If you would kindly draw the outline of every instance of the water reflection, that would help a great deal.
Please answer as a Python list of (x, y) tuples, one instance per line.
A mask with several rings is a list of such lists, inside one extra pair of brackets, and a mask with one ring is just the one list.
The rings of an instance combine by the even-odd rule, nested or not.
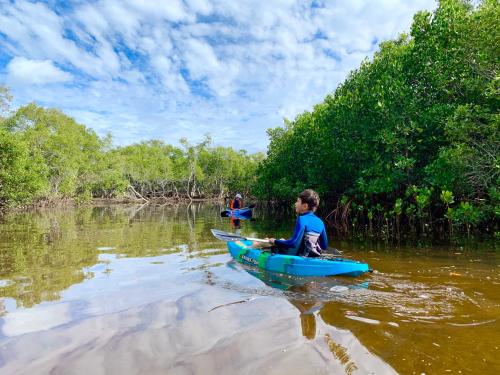
[(271, 273), (244, 265), (242, 265), (246, 272), (260, 280), (265, 284), (272, 288), (280, 291), (285, 298), (298, 310), (302, 329), (302, 333), (305, 338), (312, 340), (316, 338), (316, 316), (327, 302), (341, 293), (347, 292), (351, 289), (368, 288), (369, 283), (350, 280), (345, 280), (333, 278), (304, 278)]
[(285, 236), (292, 231), (294, 217), (279, 220), (263, 211), (256, 211), (257, 221), (220, 218), (221, 206), (194, 203), (190, 205), (155, 206), (143, 205), (70, 208), (11, 213), (3, 216), (0, 225), (0, 367), (1, 373), (76, 373), (101, 372), (104, 365), (110, 372), (149, 373), (218, 372), (222, 363), (226, 373), (248, 372), (279, 373), (307, 372), (328, 373), (390, 373), (396, 370), (402, 373), (499, 372), (500, 265), (498, 252), (461, 249), (417, 248), (393, 249), (385, 245), (358, 245), (348, 242), (334, 245), (356, 259), (367, 261), (378, 272), (361, 278), (301, 278), (268, 274), (232, 261), (224, 244), (212, 237), (210, 228), (237, 231), (248, 237)]
[(236, 234), (240, 235), (241, 231), (241, 219), (233, 217), (231, 217), (230, 220), (232, 228), (234, 228)]
[[(147, 207), (143, 206), (115, 207), (86, 207), (77, 209), (43, 210), (27, 213), (12, 213), (5, 216), (0, 233), (0, 278), (7, 285), (1, 286), (1, 296), (15, 298), (19, 307), (31, 307), (43, 301), (57, 300), (61, 291), (74, 284), (82, 282), (93, 275), (84, 271), (95, 264), (104, 262), (98, 255), (109, 252), (117, 253), (119, 257), (144, 257), (181, 252), (193, 252), (212, 247), (223, 248), (223, 244), (218, 242), (206, 233), (210, 226), (224, 224), (215, 217), (218, 207), (204, 207), (195, 204), (188, 206)], [(204, 219), (202, 223), (197, 223), (197, 216), (202, 209)], [(212, 220), (205, 220), (211, 210), (214, 214)]]

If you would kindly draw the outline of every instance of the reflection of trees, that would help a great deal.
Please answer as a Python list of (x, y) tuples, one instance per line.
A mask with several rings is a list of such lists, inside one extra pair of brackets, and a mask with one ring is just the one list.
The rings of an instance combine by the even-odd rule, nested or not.
[(83, 268), (95, 264), (97, 260), (97, 251), (90, 251), (79, 246), (74, 246), (79, 223), (87, 221), (89, 213), (72, 210), (65, 209), (54, 211), (42, 211), (18, 213), (12, 213), (5, 216), (0, 231), (0, 277), (8, 281), (6, 286), (0, 289), (1, 296), (15, 298), (18, 305), (28, 307), (46, 300), (53, 300), (59, 298), (59, 292), (75, 283), (81, 282), (86, 278)]
[(326, 333), (325, 336), (325, 340), (332, 354), (341, 364), (345, 366), (345, 374), (350, 375), (358, 368), (355, 364), (351, 359), (346, 348), (343, 346), (335, 342), (332, 338), (330, 334)]
[(6, 307), (5, 306), (4, 301), (0, 300), (0, 317), (4, 315), (6, 311)]
[[(100, 247), (109, 247), (108, 252), (116, 253), (120, 257), (138, 257), (157, 256), (185, 251), (194, 256), (203, 256), (205, 249), (213, 249), (207, 254), (214, 255), (213, 248), (226, 252), (225, 245), (213, 237), (210, 228), (230, 228), (230, 220), (220, 217), (221, 207), (214, 204), (194, 202), (190, 205), (138, 206), (140, 205), (42, 209), (23, 212), (12, 212), (5, 214), (0, 222), (0, 279), (5, 280), (5, 285), (0, 286), (0, 297), (13, 297), (19, 306), (28, 307), (41, 302), (58, 299), (62, 290), (93, 276), (92, 272), (85, 270), (99, 262)], [(251, 227), (257, 229), (266, 223), (260, 220), (251, 223)]]
[(186, 250), (198, 254), (204, 249), (222, 245), (212, 237), (209, 228), (216, 226), (220, 220), (218, 208), (214, 205), (193, 203), (186, 210), (186, 206), (118, 206), (47, 209), (25, 212), (12, 212), (3, 216), (0, 225), (0, 279), (5, 280), (5, 285), (0, 287), (0, 297), (13, 297), (19, 306), (29, 307), (40, 302), (59, 299), (59, 293), (74, 284), (82, 282), (93, 274), (85, 269), (99, 262), (100, 247), (108, 247), (120, 257), (140, 257), (157, 256)]

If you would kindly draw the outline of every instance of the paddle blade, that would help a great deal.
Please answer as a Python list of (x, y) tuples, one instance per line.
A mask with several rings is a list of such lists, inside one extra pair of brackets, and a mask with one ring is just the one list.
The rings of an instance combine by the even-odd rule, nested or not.
[(250, 205), (247, 207), (252, 209), (255, 208), (255, 204), (251, 204), (253, 205)]
[(326, 250), (330, 253), (334, 255), (342, 255), (343, 253), (343, 252), (335, 248), (330, 248), (330, 247)]
[(244, 240), (245, 238), (241, 236), (231, 233), (218, 230), (214, 229), (210, 229), (215, 238), (226, 242)]
[(220, 214), (221, 217), (229, 217), (231, 215), (229, 211), (222, 211)]

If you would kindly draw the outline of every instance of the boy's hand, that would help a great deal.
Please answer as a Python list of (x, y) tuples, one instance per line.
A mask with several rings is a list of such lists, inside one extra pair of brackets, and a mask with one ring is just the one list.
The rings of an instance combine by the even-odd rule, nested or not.
[(266, 238), (266, 240), (268, 240), (271, 245), (274, 245), (275, 243), (275, 239), (273, 238)]

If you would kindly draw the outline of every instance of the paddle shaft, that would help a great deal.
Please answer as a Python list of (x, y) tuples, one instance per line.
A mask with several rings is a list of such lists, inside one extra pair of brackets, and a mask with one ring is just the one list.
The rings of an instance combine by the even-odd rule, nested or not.
[(270, 243), (270, 241), (265, 239), (252, 238), (246, 237), (241, 239), (246, 240), (247, 240), (255, 242), (266, 243)]
[[(329, 248), (326, 250), (332, 252), (332, 254), (327, 254), (329, 253), (320, 254), (323, 256), (333, 255), (335, 256), (342, 255), (342, 252), (334, 248)], [(271, 243), (270, 241), (265, 239), (251, 238), (242, 238), (242, 239), (251, 241), (255, 242), (266, 243)]]

